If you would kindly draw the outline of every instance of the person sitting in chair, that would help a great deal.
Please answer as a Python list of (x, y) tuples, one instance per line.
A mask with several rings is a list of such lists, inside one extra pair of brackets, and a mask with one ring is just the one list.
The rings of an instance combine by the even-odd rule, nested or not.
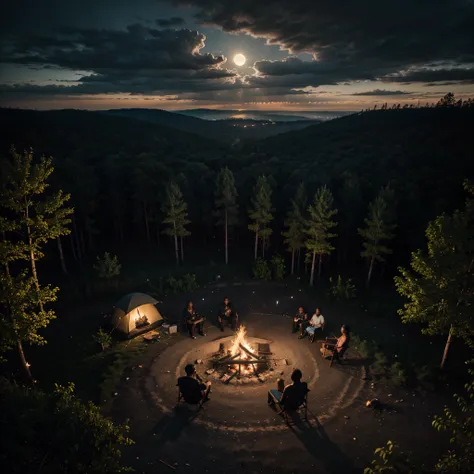
[(277, 390), (270, 390), (268, 397), (268, 402), (271, 406), (275, 402), (279, 404), (283, 411), (293, 411), (298, 409), (304, 401), (309, 390), (306, 382), (302, 382), (302, 373), (300, 369), (295, 369), (291, 376), (292, 384), (287, 385), (284, 389), (282, 393)]
[(186, 309), (184, 311), (183, 319), (189, 334), (191, 338), (196, 339), (195, 332), (196, 328), (201, 336), (205, 336), (204, 330), (203, 321), (196, 323), (199, 319), (202, 319), (198, 314), (195, 309), (192, 301), (188, 301)]
[(218, 323), (221, 331), (224, 332), (224, 326), (230, 323), (232, 330), (236, 330), (238, 314), (233, 310), (232, 305), (228, 297), (225, 297), (223, 303), (220, 305), (218, 315)]
[(306, 328), (309, 324), (308, 316), (303, 307), (299, 307), (298, 310), (297, 314), (294, 316), (292, 324), (292, 333), (297, 333), (299, 327), (300, 333), (302, 336)]
[(333, 343), (327, 343), (322, 345), (321, 350), (324, 356), (326, 349), (334, 351), (334, 358), (339, 360), (343, 358), (346, 351), (349, 345), (350, 341), (350, 327), (344, 324), (341, 327), (341, 336), (334, 339), (336, 341)]
[[(325, 323), (325, 320), (321, 312), (320, 308), (316, 308), (316, 310), (311, 319), (309, 322), (309, 324), (305, 329), (305, 333), (312, 335), (310, 336), (314, 336), (315, 332), (318, 331), (323, 331)], [(304, 333), (302, 333), (299, 337), (300, 339), (304, 337)]]
[(209, 395), (211, 388), (211, 382), (204, 382), (197, 373), (193, 364), (189, 364), (185, 366), (185, 371), (186, 375), (178, 378), (177, 385), (182, 396), (186, 403), (191, 404), (198, 404), (203, 400), (205, 401), (209, 399)]

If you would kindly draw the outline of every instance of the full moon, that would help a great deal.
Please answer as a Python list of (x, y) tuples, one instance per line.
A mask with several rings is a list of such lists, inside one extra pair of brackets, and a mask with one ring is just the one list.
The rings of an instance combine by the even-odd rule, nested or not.
[(234, 63), (238, 66), (243, 66), (246, 62), (246, 58), (243, 54), (239, 53), (240, 54), (236, 54), (233, 59)]

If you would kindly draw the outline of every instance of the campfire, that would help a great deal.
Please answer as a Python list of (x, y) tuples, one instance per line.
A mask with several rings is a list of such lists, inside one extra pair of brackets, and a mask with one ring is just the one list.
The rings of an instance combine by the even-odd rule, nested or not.
[(230, 343), (230, 348), (222, 343), (220, 344), (219, 357), (213, 361), (214, 369), (219, 370), (225, 369), (221, 380), (227, 383), (235, 376), (254, 377), (260, 378), (260, 374), (269, 369), (269, 362), (266, 357), (270, 354), (269, 349), (267, 344), (259, 344), (253, 345), (247, 340), (246, 328), (242, 325)]

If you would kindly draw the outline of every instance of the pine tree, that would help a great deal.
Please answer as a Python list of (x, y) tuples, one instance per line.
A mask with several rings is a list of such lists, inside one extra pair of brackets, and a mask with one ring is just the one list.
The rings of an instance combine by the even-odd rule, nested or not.
[(317, 190), (313, 203), (308, 208), (309, 215), (306, 221), (306, 227), (305, 231), (307, 238), (305, 244), (307, 249), (312, 252), (312, 260), (310, 281), (310, 285), (313, 286), (316, 255), (319, 255), (318, 278), (321, 274), (322, 262), (322, 256), (330, 254), (334, 248), (329, 241), (338, 235), (329, 231), (338, 224), (331, 219), (337, 214), (338, 210), (333, 208), (334, 199), (329, 189), (325, 185)]
[(432, 335), (443, 334), (448, 336), (440, 367), (443, 368), (447, 357), (448, 351), (454, 337), (458, 337), (473, 349), (474, 345), (474, 324), (472, 309), (474, 305), (474, 198), (474, 184), (465, 182), (465, 189), (470, 195), (467, 200), (464, 209), (456, 211), (453, 215), (443, 215), (430, 222), (426, 230), (427, 246), (426, 251), (419, 250), (411, 255), (411, 269), (399, 268), (401, 275), (394, 278), (398, 293), (409, 300), (399, 312), (403, 323), (412, 322), (426, 324), (426, 328), (421, 331), (425, 334)]
[(228, 263), (228, 237), (229, 231), (237, 222), (238, 206), (236, 202), (237, 192), (235, 185), (233, 172), (226, 167), (220, 170), (217, 176), (216, 183), (215, 198), (216, 214), (218, 218), (217, 224), (224, 227), (225, 259), (226, 266)]
[(273, 231), (269, 225), (273, 219), (272, 210), (272, 190), (269, 182), (266, 176), (262, 175), (258, 179), (254, 189), (254, 194), (251, 200), (251, 208), (249, 212), (249, 217), (253, 221), (247, 228), (255, 233), (254, 258), (256, 261), (258, 254), (258, 243), (260, 239), (262, 242), (262, 256), (264, 257), (265, 248), (267, 241)]
[(306, 207), (306, 195), (304, 183), (300, 183), (295, 196), (291, 201), (291, 208), (287, 215), (285, 222), (286, 230), (282, 234), (285, 243), (291, 253), (292, 258), (291, 263), (291, 275), (295, 274), (294, 273), (295, 253), (298, 252), (298, 264), (299, 262), (299, 253), (304, 244), (305, 237), (304, 228), (304, 214)]
[(392, 239), (394, 236), (392, 232), (395, 227), (394, 221), (393, 200), (393, 192), (388, 186), (381, 189), (375, 201), (369, 204), (369, 210), (368, 217), (364, 220), (366, 227), (358, 230), (359, 235), (364, 239), (363, 246), (364, 250), (361, 252), (361, 256), (368, 259), (369, 263), (369, 267), (367, 279), (367, 285), (371, 284), (370, 283), (375, 261), (384, 262), (384, 255), (392, 254), (391, 250), (381, 242)]
[(9, 158), (5, 164), (7, 169), (0, 197), (0, 205), (7, 214), (7, 218), (14, 222), (10, 225), (17, 228), (23, 242), (24, 258), (29, 259), (40, 310), (43, 311), (44, 302), (40, 299), (40, 286), (36, 264), (37, 260), (43, 257), (42, 247), (49, 241), (71, 233), (67, 227), (71, 222), (70, 216), (73, 212), (72, 208), (65, 207), (65, 203), (70, 199), (70, 195), (64, 193), (60, 190), (54, 193), (45, 194), (48, 187), (48, 179), (53, 172), (52, 158), (41, 157), (38, 164), (33, 163), (34, 158), (32, 150), (19, 154), (12, 146)]
[(162, 232), (166, 235), (170, 235), (174, 240), (176, 261), (178, 265), (180, 261), (180, 254), (178, 244), (178, 238), (180, 238), (181, 254), (181, 262), (184, 262), (183, 245), (183, 238), (191, 233), (184, 227), (190, 223), (187, 217), (187, 203), (184, 201), (182, 193), (179, 187), (176, 183), (172, 182), (167, 187), (166, 198), (162, 208), (165, 217), (162, 222), (167, 228)]

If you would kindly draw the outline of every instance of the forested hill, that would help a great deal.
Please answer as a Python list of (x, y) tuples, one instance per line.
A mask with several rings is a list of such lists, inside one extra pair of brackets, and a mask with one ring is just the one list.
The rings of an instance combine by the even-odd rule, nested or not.
[(0, 109), (1, 148), (4, 155), (12, 143), (19, 149), (33, 147), (36, 153), (55, 157), (54, 185), (72, 194), (72, 204), (75, 209), (75, 225), (90, 243), (100, 240), (106, 245), (117, 239), (125, 242), (129, 238), (156, 241), (163, 229), (161, 208), (167, 183), (174, 180), (178, 183), (189, 206), (191, 241), (198, 244), (216, 237), (215, 220), (213, 216), (215, 181), (220, 168), (227, 166), (234, 172), (240, 210), (239, 223), (236, 230), (240, 248), (248, 248), (251, 256), (252, 236), (248, 229), (250, 199), (258, 175), (267, 174), (273, 187), (272, 205), (275, 210), (269, 253), (285, 251), (281, 236), (284, 218), (299, 183), (304, 182), (310, 200), (320, 185), (326, 184), (334, 196), (338, 224), (335, 244), (338, 263), (360, 262), (360, 239), (356, 229), (362, 226), (370, 203), (383, 185), (390, 184), (396, 195), (397, 226), (389, 263), (396, 265), (422, 243), (427, 222), (443, 212), (451, 212), (465, 201), (461, 183), (467, 178), (474, 179), (474, 109), (420, 109), (372, 111), (340, 118), (298, 131), (259, 141), (252, 145), (234, 148), (199, 136), (144, 121), (100, 113), (70, 110), (43, 112)]
[(174, 128), (145, 122), (129, 118), (107, 115), (95, 112), (75, 110), (43, 111), (8, 109), (0, 109), (0, 125), (2, 131), (0, 141), (2, 150), (7, 149), (12, 143), (19, 149), (33, 147), (37, 152), (60, 157), (67, 155), (71, 156), (81, 154), (90, 158), (103, 156), (109, 154), (125, 154), (132, 156), (142, 153), (155, 153), (163, 159), (188, 159), (190, 155), (198, 157), (213, 152), (219, 152), (220, 146), (217, 142), (191, 133), (180, 131)]

